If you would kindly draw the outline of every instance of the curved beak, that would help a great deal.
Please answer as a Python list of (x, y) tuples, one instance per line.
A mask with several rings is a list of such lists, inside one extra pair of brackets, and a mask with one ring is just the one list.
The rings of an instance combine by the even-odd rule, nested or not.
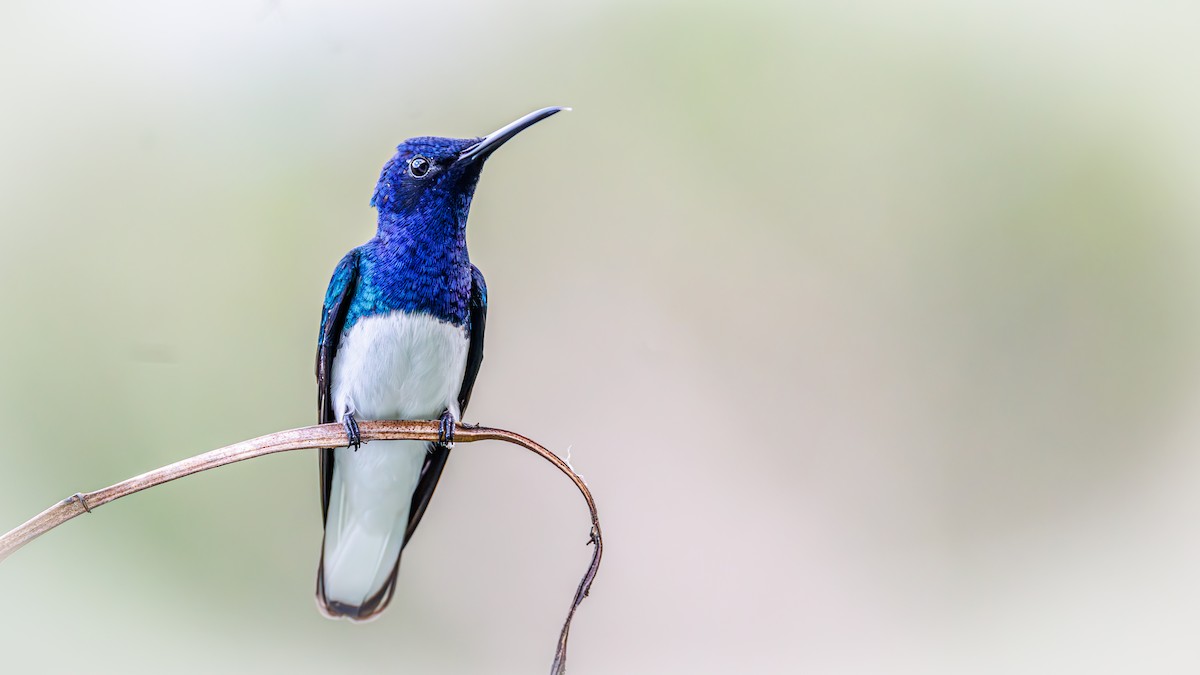
[(528, 127), (561, 111), (570, 111), (572, 108), (560, 107), (547, 107), (528, 114), (481, 139), (480, 141), (461, 152), (458, 158), (458, 162), (469, 162), (485, 158), (506, 142)]

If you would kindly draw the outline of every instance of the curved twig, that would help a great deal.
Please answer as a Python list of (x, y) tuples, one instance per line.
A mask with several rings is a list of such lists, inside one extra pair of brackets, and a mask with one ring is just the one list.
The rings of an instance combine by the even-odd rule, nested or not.
[[(189, 475), (228, 464), (275, 453), (295, 450), (347, 446), (348, 440), (342, 424), (330, 423), (277, 432), (197, 455), (92, 492), (78, 493), (57, 503), (23, 524), (0, 537), (0, 561), (34, 539), (75, 517), (92, 511), (116, 499)], [(549, 461), (573, 482), (587, 503), (592, 523), (589, 543), (594, 545), (592, 560), (578, 587), (560, 634), (551, 673), (557, 675), (564, 673), (569, 629), (577, 607), (588, 594), (599, 567), (603, 549), (600, 525), (595, 502), (585, 482), (560, 458), (539, 444), (523, 436), (503, 429), (457, 425), (454, 438), (456, 443), (490, 440), (499, 440), (521, 446)], [(362, 421), (360, 425), (361, 440), (415, 440), (434, 441), (438, 439), (439, 422), (433, 421)]]

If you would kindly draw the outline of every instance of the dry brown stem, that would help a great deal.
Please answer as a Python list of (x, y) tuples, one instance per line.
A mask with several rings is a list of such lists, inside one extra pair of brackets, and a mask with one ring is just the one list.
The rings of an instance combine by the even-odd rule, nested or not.
[[(151, 471), (96, 491), (76, 494), (57, 503), (23, 524), (0, 537), (0, 561), (29, 542), (70, 519), (122, 497), (189, 475), (228, 464), (278, 452), (329, 447), (345, 447), (348, 442), (343, 425), (332, 423), (277, 432), (207, 452)], [(488, 440), (500, 440), (523, 447), (552, 463), (573, 482), (587, 502), (592, 522), (590, 543), (594, 544), (592, 560), (578, 587), (560, 635), (551, 672), (555, 675), (564, 674), (569, 628), (576, 609), (588, 593), (599, 566), (603, 548), (600, 525), (594, 499), (584, 481), (561, 459), (539, 444), (518, 434), (501, 429), (458, 425), (455, 432), (455, 442), (460, 443)], [(381, 440), (438, 440), (438, 421), (365, 421), (359, 424), (362, 441)]]

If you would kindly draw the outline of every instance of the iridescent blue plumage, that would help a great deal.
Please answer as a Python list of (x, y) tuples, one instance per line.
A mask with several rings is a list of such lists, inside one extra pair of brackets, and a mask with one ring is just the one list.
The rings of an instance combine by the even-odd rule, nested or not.
[[(455, 165), (459, 154), (482, 139), (451, 139), (426, 137), (406, 140), (384, 167), (370, 203), (378, 209), (378, 228), (376, 236), (347, 255), (336, 269), (326, 297), (326, 308), (342, 291), (353, 266), (357, 264), (359, 280), (342, 331), (349, 330), (361, 317), (394, 311), (425, 313), (465, 328), (471, 284), (471, 269), (464, 232), (473, 194), (483, 162)], [(412, 177), (407, 168), (414, 157), (422, 157), (433, 164), (432, 172), (420, 178)]]
[(376, 442), (360, 451), (328, 449), (321, 452), (322, 502), (326, 533), (318, 579), (318, 603), (326, 615), (361, 620), (373, 617), (387, 605), (394, 590), (400, 555), (424, 513), (448, 455), (454, 424), (468, 403), (482, 357), (487, 295), (482, 273), (469, 262), (465, 230), (472, 197), (485, 159), (498, 147), (526, 127), (561, 110), (550, 107), (527, 116), (486, 137), (473, 139), (423, 137), (406, 140), (384, 167), (370, 203), (379, 211), (376, 236), (348, 253), (336, 267), (324, 300), (317, 358), (318, 404), (320, 422), (343, 421), (356, 450), (357, 418), (368, 419), (443, 419), (444, 441), (428, 445), (418, 442)]

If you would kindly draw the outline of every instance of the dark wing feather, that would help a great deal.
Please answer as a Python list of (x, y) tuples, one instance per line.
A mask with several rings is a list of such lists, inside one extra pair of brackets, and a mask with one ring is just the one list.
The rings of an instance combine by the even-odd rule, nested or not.
[(487, 308), (487, 287), (483, 276), (478, 268), (472, 265), (472, 287), (469, 308), (469, 321), (470, 328), (469, 347), (463, 381), (458, 398), (461, 411), (465, 412), (483, 359), (483, 350)]
[[(487, 306), (487, 296), (486, 283), (480, 270), (472, 264), (472, 285), (469, 306), (469, 344), (465, 372), (458, 399), (461, 413), (465, 413), (482, 360)], [(450, 448), (436, 443), (431, 443), (410, 508), (410, 519), (406, 532), (404, 544), (408, 543), (421, 520), (432, 496), (449, 455)]]
[[(318, 388), (318, 418), (320, 423), (336, 422), (331, 395), (332, 379), (332, 366), (345, 321), (359, 279), (357, 251), (351, 251), (340, 262), (335, 270), (326, 294), (323, 309), (316, 363), (316, 373)], [(332, 485), (334, 458), (334, 450), (326, 448), (320, 450), (320, 463), (322, 522), (327, 517), (328, 503)]]

